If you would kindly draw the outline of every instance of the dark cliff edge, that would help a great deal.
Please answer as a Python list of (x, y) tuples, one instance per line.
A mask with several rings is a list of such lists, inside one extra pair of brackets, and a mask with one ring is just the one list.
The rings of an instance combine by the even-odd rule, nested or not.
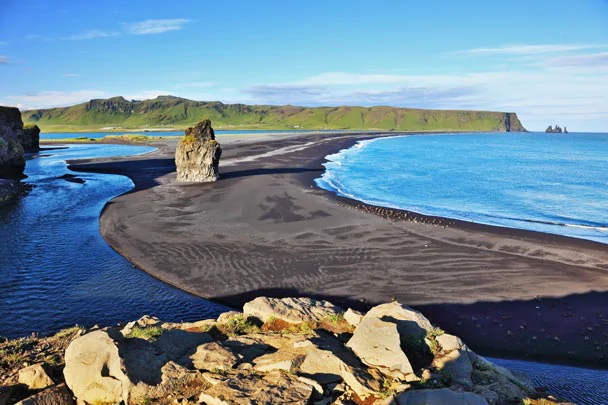
[(25, 161), (24, 149), (22, 142), (24, 136), (23, 125), (20, 112), (17, 108), (0, 106), (0, 205), (13, 201), (25, 190), (19, 180), (24, 177)]

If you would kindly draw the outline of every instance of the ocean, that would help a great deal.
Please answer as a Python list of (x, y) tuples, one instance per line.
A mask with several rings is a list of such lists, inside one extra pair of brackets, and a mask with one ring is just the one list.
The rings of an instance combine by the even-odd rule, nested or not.
[(321, 188), (370, 204), (408, 210), (423, 214), (463, 220), (483, 224), (543, 232), (608, 243), (608, 134), (581, 133), (559, 134), (521, 133), (482, 133), (477, 134), (401, 136), (363, 141), (350, 148), (327, 157), (326, 171), (316, 182)]

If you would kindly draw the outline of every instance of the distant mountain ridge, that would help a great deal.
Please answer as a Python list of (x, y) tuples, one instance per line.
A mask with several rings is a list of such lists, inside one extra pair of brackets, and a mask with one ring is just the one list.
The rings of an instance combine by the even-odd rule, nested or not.
[(120, 96), (107, 99), (95, 99), (74, 106), (23, 111), (22, 116), (25, 123), (37, 124), (44, 132), (72, 131), (144, 129), (148, 128), (183, 129), (205, 119), (210, 119), (214, 127), (220, 129), (326, 129), (428, 131), (488, 131), (517, 132), (526, 131), (515, 113), (482, 111), (432, 110), (380, 106), (376, 107), (312, 107), (230, 104), (215, 102), (195, 101), (172, 96), (162, 96), (144, 101), (128, 100)]

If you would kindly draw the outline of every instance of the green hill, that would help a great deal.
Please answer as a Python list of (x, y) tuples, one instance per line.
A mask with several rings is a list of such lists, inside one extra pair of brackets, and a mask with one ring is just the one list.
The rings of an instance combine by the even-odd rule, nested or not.
[(170, 96), (160, 96), (155, 99), (139, 101), (129, 101), (120, 96), (107, 99), (95, 99), (88, 102), (68, 107), (23, 111), (22, 117), (25, 124), (36, 124), (45, 132), (71, 132), (101, 130), (158, 129), (182, 129), (192, 125), (205, 118), (210, 118), (215, 129), (325, 129), (427, 131), (525, 131), (516, 114), (502, 112), (429, 110), (391, 107), (308, 107), (231, 104), (224, 104), (220, 102), (201, 102)]

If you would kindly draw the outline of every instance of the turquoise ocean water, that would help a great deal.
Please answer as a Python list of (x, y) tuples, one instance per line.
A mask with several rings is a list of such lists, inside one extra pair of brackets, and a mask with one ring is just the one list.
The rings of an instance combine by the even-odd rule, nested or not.
[(485, 224), (550, 233), (608, 243), (608, 134), (577, 133), (573, 134), (543, 134), (486, 133), (482, 134), (404, 136), (363, 141), (348, 149), (327, 157), (326, 172), (315, 182), (322, 188), (371, 204)]

